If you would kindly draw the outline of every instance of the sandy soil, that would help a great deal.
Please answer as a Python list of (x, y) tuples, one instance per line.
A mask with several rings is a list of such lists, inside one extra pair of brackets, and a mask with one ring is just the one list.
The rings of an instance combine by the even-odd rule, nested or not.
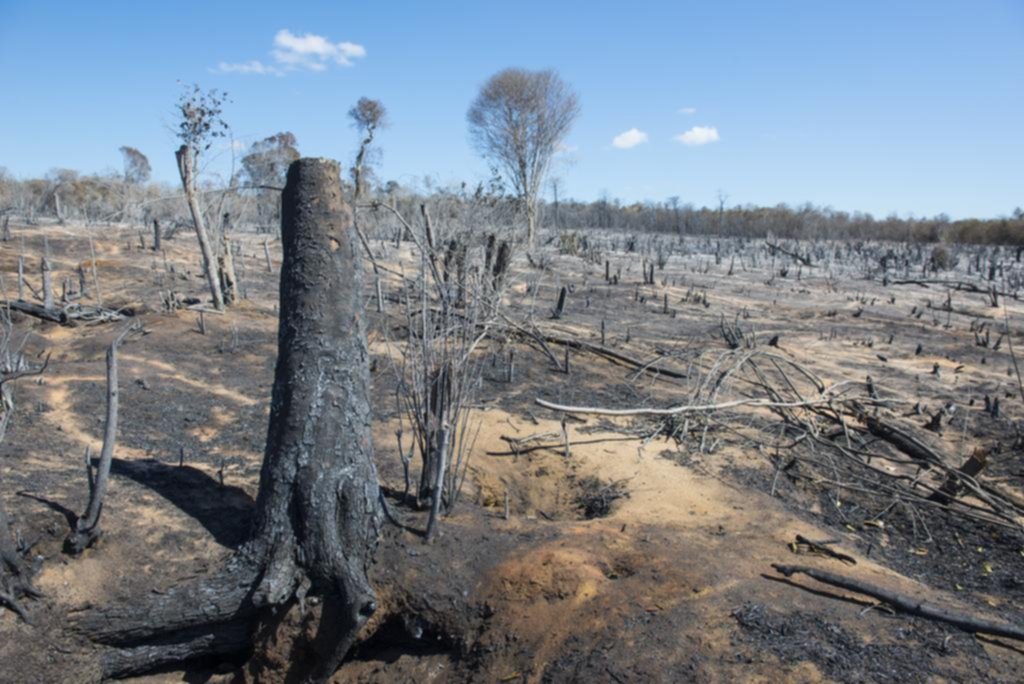
[[(935, 520), (930, 541), (896, 515), (885, 530), (844, 519), (824, 497), (789, 484), (774, 495), (770, 455), (728, 440), (710, 454), (659, 436), (642, 421), (588, 417), (568, 422), (569, 455), (562, 444), (560, 416), (533, 404), (535, 398), (597, 406), (664, 406), (687, 400), (688, 383), (643, 375), (590, 354), (575, 353), (570, 376), (555, 369), (538, 350), (516, 343), (516, 380), (507, 384), (501, 369), (486, 370), (473, 420), (480, 422), (462, 502), (431, 547), (412, 531), (389, 527), (374, 570), (384, 609), (336, 681), (709, 681), (1018, 681), (1024, 648), (887, 611), (858, 596), (803, 579), (781, 580), (770, 564), (796, 562), (840, 572), (954, 607), (1024, 622), (1024, 542), (1020, 535)], [(67, 612), (140, 596), (213, 570), (245, 537), (259, 473), (276, 348), (276, 276), (263, 263), (262, 236), (240, 236), (244, 256), (236, 264), (247, 298), (222, 316), (206, 316), (207, 335), (199, 334), (195, 312), (160, 312), (161, 290), (202, 297), (196, 249), (187, 233), (167, 242), (166, 256), (139, 249), (135, 231), (83, 227), (15, 227), (15, 241), (0, 246), (0, 273), (9, 294), (19, 252), (34, 270), (46, 236), (58, 284), (89, 257), (89, 234), (94, 235), (103, 303), (139, 310), (146, 334), (126, 342), (121, 354), (122, 425), (100, 543), (76, 559), (59, 550), (70, 518), (85, 505), (84, 449), (99, 450), (104, 410), (104, 352), (120, 325), (61, 327), (16, 315), (16, 330), (30, 356), (53, 353), (46, 375), (19, 383), (16, 413), (0, 451), (0, 492), (19, 532), (35, 541), (36, 584), (47, 597), (30, 605), (34, 626), (0, 611), (0, 681), (81, 681), (90, 678), (90, 649), (61, 627)], [(957, 401), (962, 416), (937, 441), (961, 456), (994, 438), (1010, 444), (1021, 404), (1007, 351), (975, 346), (971, 323), (1003, 317), (977, 294), (954, 293), (955, 314), (936, 311), (946, 292), (862, 280), (849, 262), (773, 278), (769, 263), (715, 263), (712, 241), (690, 239), (685, 256), (673, 255), (652, 286), (641, 286), (641, 256), (618, 252), (610, 257), (619, 285), (604, 284), (604, 265), (560, 255), (544, 273), (520, 264), (509, 306), (515, 317), (532, 310), (544, 321), (562, 284), (575, 289), (563, 319), (543, 322), (548, 330), (597, 343), (606, 320), (608, 345), (645, 360), (669, 351), (725, 348), (717, 327), (737, 317), (764, 342), (778, 334), (780, 350), (832, 382), (871, 376), (888, 391), (934, 406)], [(396, 353), (373, 316), (375, 443), (383, 485), (401, 491), (402, 473), (395, 442), (394, 379), (383, 360)], [(138, 679), (158, 682), (230, 680), (231, 664), (208, 664)], [(990, 471), (1003, 486), (1021, 493), (1024, 465), (1015, 443)], [(858, 562), (849, 567), (829, 558), (793, 554), (797, 535), (834, 544)], [(580, 502), (596, 482), (622, 493), (605, 516), (587, 520)], [(506, 439), (546, 433), (545, 448), (514, 455)], [(975, 404), (985, 394), (1003, 397), (1003, 416), (993, 420)], [(412, 529), (423, 528), (424, 515), (392, 502), (397, 517)], [(379, 245), (382, 258), (395, 265), (411, 260), (408, 250)], [(1007, 301), (1011, 321), (1024, 320), (1024, 305)]]

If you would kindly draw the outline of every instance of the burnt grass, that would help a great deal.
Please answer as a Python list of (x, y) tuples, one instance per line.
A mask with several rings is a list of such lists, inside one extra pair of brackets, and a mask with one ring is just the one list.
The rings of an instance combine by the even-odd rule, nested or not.
[[(891, 631), (892, 643), (866, 643), (839, 623), (816, 615), (784, 612), (776, 608), (754, 603), (747, 603), (736, 608), (732, 615), (740, 629), (732, 638), (733, 645), (751, 647), (749, 652), (736, 656), (750, 664), (764, 659), (769, 654), (785, 664), (810, 659), (828, 679), (845, 682), (879, 682), (886, 681), (925, 682), (940, 677), (952, 681), (1012, 682), (1016, 680), (997, 678), (984, 666), (989, 659), (983, 648), (971, 635), (950, 633), (946, 628), (924, 620), (890, 617), (898, 626)], [(968, 672), (942, 660), (954, 654), (967, 656)], [(928, 669), (922, 669), (921, 662), (929, 662)]]
[[(938, 507), (896, 505), (883, 516), (884, 527), (863, 524), (891, 503), (890, 499), (848, 489), (841, 490), (838, 507), (836, 489), (813, 483), (814, 478), (805, 464), (796, 463), (790, 473), (776, 479), (773, 469), (732, 466), (724, 467), (724, 476), (740, 485), (770, 492), (774, 482), (777, 496), (794, 515), (834, 531), (832, 539), (841, 541), (836, 547), (851, 549), (903, 575), (952, 594), (978, 608), (979, 612), (998, 616), (1018, 623), (1024, 620), (1024, 535), (1005, 528), (958, 516)], [(984, 597), (1000, 597), (998, 608), (987, 602)]]

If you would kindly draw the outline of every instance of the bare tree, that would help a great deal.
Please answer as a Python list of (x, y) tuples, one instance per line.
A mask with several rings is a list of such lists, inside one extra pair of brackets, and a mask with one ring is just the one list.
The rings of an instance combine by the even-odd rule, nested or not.
[(216, 138), (226, 136), (228, 127), (220, 115), (227, 95), (214, 90), (204, 93), (196, 84), (182, 94), (177, 105), (179, 118), (177, 135), (183, 143), (176, 152), (178, 168), (202, 254), (205, 273), (215, 308), (223, 311), (225, 302), (220, 283), (220, 275), (212, 243), (209, 237), (199, 202), (196, 179), (198, 158), (201, 152), (208, 150)]
[(577, 94), (552, 70), (534, 72), (511, 67), (497, 73), (485, 83), (467, 113), (471, 140), (481, 155), (490, 161), (506, 178), (519, 198), (527, 218), (527, 240), (531, 246), (535, 243), (538, 194), (555, 153), (568, 133), (580, 110)]
[(673, 228), (677, 233), (681, 233), (681, 228), (679, 220), (679, 215), (680, 197), (675, 195), (669, 197), (667, 201), (668, 206), (672, 209), (673, 215)]

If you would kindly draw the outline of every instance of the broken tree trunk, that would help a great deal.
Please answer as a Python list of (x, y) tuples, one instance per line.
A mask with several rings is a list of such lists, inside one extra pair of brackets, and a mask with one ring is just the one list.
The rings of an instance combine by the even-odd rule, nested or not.
[(4, 302), (2, 306), (40, 319), (57, 323), (64, 325), (68, 323), (70, 319), (66, 312), (60, 308), (49, 308), (28, 302), (19, 300)]
[(237, 279), (234, 266), (231, 243), (225, 231), (222, 240), (222, 251), (218, 259), (218, 270), (222, 291), (222, 295), (226, 304), (232, 304), (237, 300), (238, 294)]
[(51, 275), (51, 266), (48, 257), (43, 256), (41, 262), (41, 274), (43, 294), (43, 307), (48, 310), (54, 309), (54, 299)]
[(129, 326), (116, 337), (109, 348), (106, 355), (107, 377), (107, 409), (103, 443), (98, 464), (94, 474), (88, 452), (86, 456), (86, 468), (90, 495), (86, 510), (76, 521), (74, 529), (63, 542), (65, 551), (73, 555), (79, 554), (92, 545), (101, 535), (100, 518), (108, 483), (117, 433), (119, 400), (117, 354), (118, 346), (129, 333), (138, 328), (134, 324)]
[(927, 497), (932, 501), (936, 501), (943, 504), (947, 504), (954, 498), (960, 495), (964, 489), (963, 477), (972, 478), (977, 476), (986, 467), (991, 450), (978, 447), (958, 470), (949, 472), (940, 488)]
[[(255, 644), (255, 656), (247, 666), (257, 681), (324, 682), (334, 672), (377, 604), (366, 573), (383, 519), (371, 446), (368, 355), (363, 314), (361, 276), (350, 212), (342, 197), (338, 163), (322, 159), (300, 159), (291, 165), (282, 199), (282, 265), (278, 351), (268, 432), (251, 537), (217, 575), (147, 597), (145, 604), (95, 609), (75, 617), (75, 628), (93, 641), (111, 646), (101, 658), (106, 677), (124, 676), (200, 656), (238, 654)], [(303, 624), (289, 631), (291, 617)], [(316, 604), (304, 602), (305, 596), (318, 596)]]

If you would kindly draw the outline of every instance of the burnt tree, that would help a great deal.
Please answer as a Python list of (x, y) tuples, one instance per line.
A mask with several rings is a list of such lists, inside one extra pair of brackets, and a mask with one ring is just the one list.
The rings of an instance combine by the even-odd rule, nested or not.
[[(75, 628), (94, 641), (108, 646), (101, 658), (104, 676), (122, 676), (203, 655), (241, 655), (252, 649), (248, 673), (258, 681), (323, 682), (335, 671), (377, 603), (366, 573), (380, 530), (382, 514), (371, 443), (368, 358), (362, 300), (362, 281), (350, 211), (342, 197), (338, 163), (322, 159), (300, 159), (290, 166), (282, 199), (283, 262), (281, 271), (279, 345), (267, 440), (250, 538), (219, 573), (207, 579), (173, 587), (138, 604), (97, 609), (78, 615)], [(271, 653), (287, 655), (276, 664)]]

